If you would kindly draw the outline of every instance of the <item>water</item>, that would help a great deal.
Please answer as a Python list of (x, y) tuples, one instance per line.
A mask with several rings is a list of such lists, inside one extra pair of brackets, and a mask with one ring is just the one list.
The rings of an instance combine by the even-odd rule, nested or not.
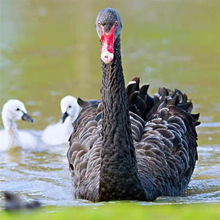
[[(27, 130), (33, 134), (39, 136), (41, 132), (48, 124), (58, 122), (60, 115), (59, 103), (62, 97), (69, 94), (86, 99), (100, 99), (101, 76), (100, 59), (100, 47), (94, 24), (98, 12), (103, 8), (108, 6), (116, 8), (120, 13), (123, 23), (122, 44), (123, 63), (126, 83), (135, 76), (140, 76), (142, 83), (147, 82), (151, 84), (150, 93), (156, 92), (158, 87), (164, 86), (172, 89), (177, 88), (187, 93), (194, 103), (194, 113), (200, 112), (200, 119), (202, 123), (198, 130), (199, 139), (198, 144), (199, 159), (188, 189), (183, 197), (158, 198), (156, 202), (151, 203), (139, 202), (145, 205), (153, 205), (192, 203), (215, 203), (220, 201), (219, 180), (220, 133), (219, 94), (219, 52), (218, 1), (177, 1), (167, 0), (149, 1), (141, 0), (137, 2), (133, 1), (113, 1), (109, 4), (97, 0), (91, 1), (80, 1), (56, 0), (52, 1), (26, 0), (15, 1), (11, 0), (0, 0), (1, 7), (0, 78), (0, 107), (9, 99), (16, 98), (23, 100), (29, 112), (36, 120), (35, 125), (19, 121), (18, 128)], [(75, 206), (94, 205), (89, 201), (73, 200), (71, 194), (71, 183), (66, 156), (68, 145), (50, 146), (45, 146), (41, 143), (39, 149), (33, 151), (17, 148), (0, 154), (0, 191), (9, 190), (16, 192), (22, 195), (24, 199), (39, 199), (45, 205), (68, 206)], [(2, 203), (2, 195), (0, 195), (0, 206)], [(1, 121), (0, 128), (4, 128)]]

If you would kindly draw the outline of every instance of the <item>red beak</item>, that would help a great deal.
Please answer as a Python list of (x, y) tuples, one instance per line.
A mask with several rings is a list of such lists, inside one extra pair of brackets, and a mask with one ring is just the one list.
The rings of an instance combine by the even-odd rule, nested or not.
[(114, 56), (114, 43), (115, 39), (114, 34), (115, 25), (113, 25), (109, 33), (107, 34), (106, 34), (103, 26), (101, 26), (101, 42), (102, 46), (101, 51), (101, 60), (106, 64), (110, 63), (113, 60)]

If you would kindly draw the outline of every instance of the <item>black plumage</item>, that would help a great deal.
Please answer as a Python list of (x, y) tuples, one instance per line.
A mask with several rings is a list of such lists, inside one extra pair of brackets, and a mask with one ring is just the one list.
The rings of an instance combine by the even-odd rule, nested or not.
[(171, 91), (165, 88), (159, 88), (158, 93), (151, 97), (148, 93), (149, 84), (145, 84), (140, 88), (140, 79), (136, 76), (125, 89), (121, 58), (120, 41), (121, 21), (117, 12), (113, 9), (105, 9), (98, 14), (96, 27), (100, 37), (99, 28), (102, 24), (106, 30), (110, 30), (112, 25), (115, 23), (114, 59), (109, 63), (102, 62), (102, 87), (101, 92), (102, 98), (101, 102), (97, 101), (93, 102), (81, 102), (84, 106), (78, 118), (74, 124), (74, 132), (71, 136), (70, 141), (70, 147), (67, 156), (72, 177), (74, 198), (79, 198), (94, 201), (125, 200), (142, 200), (151, 201), (155, 199), (159, 196), (181, 196), (187, 187), (194, 169), (197, 158), (197, 134), (195, 128), (198, 123), (199, 115), (192, 115), (192, 102), (188, 100), (187, 95), (178, 90)]

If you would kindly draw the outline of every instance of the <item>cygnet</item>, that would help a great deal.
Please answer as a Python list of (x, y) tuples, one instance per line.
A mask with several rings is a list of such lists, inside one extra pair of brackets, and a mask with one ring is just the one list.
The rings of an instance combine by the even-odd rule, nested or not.
[(73, 128), (72, 124), (76, 119), (78, 116), (81, 109), (79, 105), (77, 103), (77, 99), (74, 97), (69, 95), (62, 98), (60, 104), (62, 115), (62, 116), (59, 123), (54, 124), (47, 126), (43, 132), (42, 138), (43, 142), (47, 145), (59, 145), (64, 143), (68, 143), (69, 138), (72, 132), (73, 132)]
[(0, 131), (0, 150), (4, 151), (9, 149), (13, 147), (21, 147), (26, 149), (35, 148), (36, 148), (38, 144), (36, 139), (33, 135), (26, 131), (18, 130), (17, 127), (16, 121), (19, 120), (25, 120), (25, 121), (33, 123), (34, 121), (28, 114), (26, 109), (23, 103), (20, 101), (16, 99), (11, 99), (6, 102), (3, 106), (2, 111), (2, 119), (4, 127), (4, 129)]

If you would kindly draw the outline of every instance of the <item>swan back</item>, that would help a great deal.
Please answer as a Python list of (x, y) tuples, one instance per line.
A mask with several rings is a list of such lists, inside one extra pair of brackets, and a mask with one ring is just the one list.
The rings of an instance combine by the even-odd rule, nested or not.
[[(145, 115), (141, 116), (143, 108), (139, 103), (142, 98), (150, 97), (146, 92), (144, 97), (139, 95), (143, 88), (138, 88), (131, 93), (128, 85), (127, 90), (131, 97), (133, 93), (139, 92), (136, 101), (129, 102), (129, 107), (136, 106), (130, 109), (129, 115), (131, 123), (132, 137), (134, 144), (139, 176), (146, 193), (147, 194), (145, 200), (153, 200), (159, 196), (181, 196), (187, 187), (194, 169), (197, 158), (197, 134), (195, 128), (199, 123), (199, 114), (191, 114), (191, 105), (186, 96), (178, 90), (173, 91), (164, 88), (160, 88), (153, 98), (146, 99), (146, 104)], [(101, 156), (102, 144), (102, 103), (90, 105), (83, 109), (78, 118), (74, 124), (74, 132), (71, 137), (70, 142), (71, 146), (67, 154), (71, 173), (73, 177), (73, 188), (75, 198), (88, 199), (94, 201), (99, 201)], [(119, 175), (121, 170), (117, 170)], [(123, 182), (121, 186), (125, 187)]]

